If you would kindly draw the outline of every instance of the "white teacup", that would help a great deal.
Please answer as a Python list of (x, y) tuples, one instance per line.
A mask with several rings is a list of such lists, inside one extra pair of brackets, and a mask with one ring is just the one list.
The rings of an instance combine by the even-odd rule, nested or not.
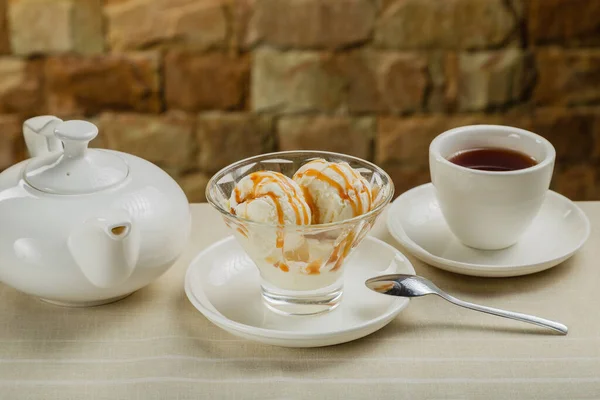
[[(525, 130), (506, 126), (492, 125), (472, 125), (449, 130), (436, 137), (429, 146), (429, 159), (432, 182), (435, 187), (440, 208), (449, 227), (456, 237), (467, 246), (480, 249), (491, 250), (503, 249), (516, 243), (521, 235), (531, 223), (542, 205), (552, 177), (556, 152), (551, 143), (543, 137)], [(538, 163), (534, 166), (518, 170), (497, 172), (472, 169), (452, 163), (447, 159), (460, 152), (478, 148), (499, 148), (513, 150), (533, 157)]]

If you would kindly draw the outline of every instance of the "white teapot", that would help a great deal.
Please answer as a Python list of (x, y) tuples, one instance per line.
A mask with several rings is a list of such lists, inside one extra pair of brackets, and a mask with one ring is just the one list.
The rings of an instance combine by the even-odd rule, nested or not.
[(40, 116), (24, 121), (23, 132), (28, 149), (33, 158), (17, 164), (0, 173), (0, 281), (21, 291), (55, 304), (73, 306), (91, 306), (116, 301), (145, 286), (165, 272), (179, 257), (189, 238), (191, 219), (187, 198), (175, 181), (157, 166), (136, 156), (120, 152), (100, 149), (88, 149), (88, 144), (98, 133), (97, 127), (89, 122), (77, 120), (64, 122), (53, 116)]

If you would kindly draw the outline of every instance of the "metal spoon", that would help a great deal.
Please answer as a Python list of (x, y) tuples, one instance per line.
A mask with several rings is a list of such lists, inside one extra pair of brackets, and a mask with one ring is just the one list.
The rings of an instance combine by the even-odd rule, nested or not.
[(403, 297), (418, 297), (431, 294), (437, 295), (453, 304), (473, 310), (508, 318), (549, 328), (565, 335), (568, 333), (568, 327), (560, 323), (534, 316), (483, 306), (460, 300), (446, 293), (440, 289), (430, 281), (425, 278), (416, 275), (396, 274), (391, 274), (368, 279), (365, 283), (367, 287), (379, 293)]

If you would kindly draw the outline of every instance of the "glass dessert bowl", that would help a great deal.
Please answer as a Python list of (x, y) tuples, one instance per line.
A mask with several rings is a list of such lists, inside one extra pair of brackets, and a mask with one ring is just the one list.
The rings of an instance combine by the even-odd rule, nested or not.
[(334, 310), (341, 302), (343, 290), (343, 277), (345, 262), (369, 231), (377, 217), (392, 198), (394, 190), (393, 183), (385, 171), (370, 162), (343, 154), (315, 151), (287, 151), (256, 156), (236, 162), (215, 174), (208, 183), (206, 194), (208, 202), (219, 211), (235, 237), (258, 268), (261, 278), (262, 297), (267, 307), (276, 312), (287, 315), (312, 315)]

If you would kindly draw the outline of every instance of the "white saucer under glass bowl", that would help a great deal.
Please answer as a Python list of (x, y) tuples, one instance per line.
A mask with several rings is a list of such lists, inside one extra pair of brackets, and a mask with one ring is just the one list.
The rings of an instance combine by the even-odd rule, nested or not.
[(479, 250), (465, 246), (451, 233), (444, 219), (437, 201), (434, 186), (430, 183), (419, 186), (404, 193), (391, 204), (387, 217), (387, 226), (391, 235), (411, 253), (423, 262), (448, 271), (467, 275), (487, 277), (506, 277), (530, 274), (556, 266), (570, 257), (584, 244), (590, 233), (590, 223), (583, 211), (567, 198), (549, 190), (543, 205), (531, 225), (516, 244), (505, 249), (491, 251)]
[(397, 273), (414, 274), (414, 269), (411, 264), (398, 250), (378, 239), (371, 237), (365, 238), (349, 258), (345, 266), (344, 283), (344, 300), (334, 311), (313, 316), (291, 317), (272, 312), (263, 303), (258, 269), (237, 241), (231, 236), (202, 251), (190, 264), (185, 279), (185, 291), (190, 302), (213, 323), (236, 336), (268, 344), (289, 347), (318, 347), (348, 342), (368, 335), (382, 328), (395, 318), (408, 304), (408, 299), (378, 294), (367, 288), (364, 282), (369, 278), (380, 275)]
[[(261, 155), (236, 162), (216, 173), (208, 183), (206, 194), (208, 202), (219, 211), (235, 238), (244, 249), (260, 272), (260, 283), (264, 304), (273, 311), (285, 315), (314, 315), (335, 309), (342, 301), (345, 266), (345, 261), (361, 242), (385, 207), (392, 199), (394, 188), (390, 178), (382, 169), (367, 161), (337, 153), (313, 151), (288, 151)], [(243, 178), (250, 177), (256, 188), (274, 181), (270, 178), (261, 179), (251, 173), (262, 171), (276, 172), (291, 178), (303, 166), (309, 162), (318, 159), (336, 163), (347, 163), (352, 169), (352, 174), (358, 178), (358, 173), (372, 188), (366, 192), (360, 192), (350, 183), (349, 178), (338, 169), (335, 179), (320, 172), (312, 178), (325, 183), (330, 188), (338, 192), (340, 198), (349, 198), (353, 205), (363, 204), (360, 195), (368, 194), (369, 211), (351, 218), (327, 223), (302, 225), (290, 224), (274, 224), (246, 219), (234, 214), (229, 206), (232, 192), (237, 200), (240, 193), (237, 185)], [(282, 206), (279, 201), (275, 201), (278, 213), (282, 215)], [(319, 202), (318, 197), (306, 203)], [(294, 193), (290, 185), (289, 191), (291, 198)], [(276, 197), (275, 193), (266, 193), (272, 197)]]

